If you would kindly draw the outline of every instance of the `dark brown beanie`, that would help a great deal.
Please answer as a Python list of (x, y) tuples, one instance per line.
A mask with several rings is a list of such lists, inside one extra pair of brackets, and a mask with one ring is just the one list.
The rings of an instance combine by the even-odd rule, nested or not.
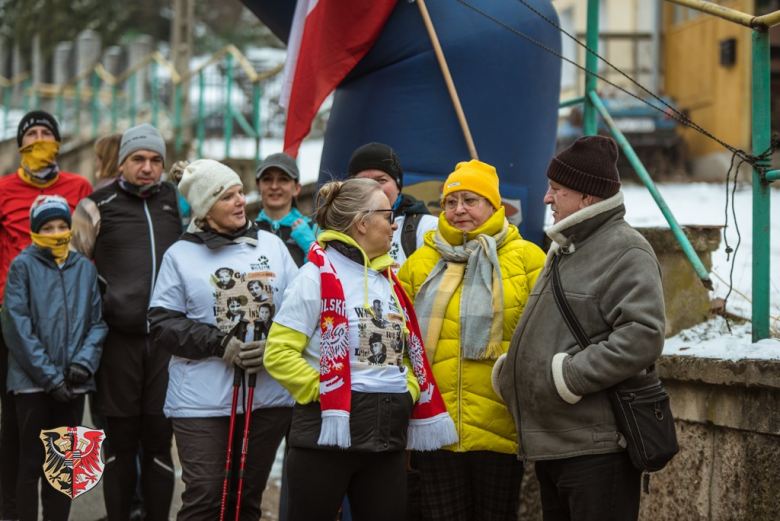
[(548, 178), (570, 189), (586, 194), (606, 199), (618, 193), (621, 184), (617, 168), (618, 150), (616, 143), (612, 138), (597, 135), (578, 138), (575, 142), (552, 159), (547, 171)]

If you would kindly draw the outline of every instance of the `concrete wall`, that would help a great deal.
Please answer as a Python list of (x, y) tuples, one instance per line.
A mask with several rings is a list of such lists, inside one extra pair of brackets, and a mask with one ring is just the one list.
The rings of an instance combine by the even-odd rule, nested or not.
[[(671, 399), (681, 451), (665, 469), (651, 475), (649, 494), (642, 494), (639, 520), (644, 521), (674, 520), (679, 521), (774, 521), (780, 518), (780, 465), (776, 462), (780, 449), (780, 361), (748, 360), (737, 362), (676, 356), (661, 358), (657, 368)], [(521, 519), (525, 521), (542, 521), (533, 464), (528, 464), (522, 491)]]

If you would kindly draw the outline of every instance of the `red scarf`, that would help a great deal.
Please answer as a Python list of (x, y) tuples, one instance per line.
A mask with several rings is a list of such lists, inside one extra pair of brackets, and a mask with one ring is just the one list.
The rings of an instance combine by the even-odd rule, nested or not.
[[(343, 288), (332, 264), (316, 240), (311, 246), (307, 258), (320, 269), (321, 295), (320, 398), (322, 413), (322, 426), (318, 444), (348, 448), (351, 444), (349, 422), (351, 402), (351, 367), (349, 357), (349, 329)], [(381, 273), (389, 279), (405, 315), (408, 332), (408, 351), (413, 371), (419, 383), (420, 397), (413, 410), (408, 433), (408, 448), (415, 450), (434, 450), (458, 441), (457, 432), (436, 385), (424, 349), (414, 309), (391, 269), (387, 268)]]

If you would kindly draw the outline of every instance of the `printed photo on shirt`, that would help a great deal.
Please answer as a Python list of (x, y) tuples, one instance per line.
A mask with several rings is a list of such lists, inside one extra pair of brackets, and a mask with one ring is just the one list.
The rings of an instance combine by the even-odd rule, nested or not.
[(403, 371), (403, 323), (401, 315), (397, 313), (383, 313), (383, 309), (393, 305), (387, 305), (382, 300), (376, 299), (372, 302), (371, 311), (361, 308), (354, 308), (358, 318), (359, 345), (355, 350), (354, 354), (360, 362), (376, 366), (396, 366)]
[(248, 330), (250, 334), (247, 338), (254, 340), (263, 340), (267, 338), (275, 312), (274, 293), (279, 290), (274, 285), (276, 274), (269, 271), (260, 271), (244, 273), (239, 270), (227, 267), (223, 267), (215, 271), (211, 278), (212, 284), (215, 288), (214, 294), (214, 315), (218, 326), (222, 331), (229, 332), (242, 318), (249, 322)]

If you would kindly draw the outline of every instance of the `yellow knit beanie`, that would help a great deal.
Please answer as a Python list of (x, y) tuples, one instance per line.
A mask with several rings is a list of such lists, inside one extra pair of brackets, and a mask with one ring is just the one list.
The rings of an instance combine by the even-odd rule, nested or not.
[(449, 175), (443, 186), (442, 201), (450, 194), (459, 191), (467, 190), (483, 196), (487, 199), (495, 209), (501, 208), (501, 197), (499, 191), (499, 179), (495, 168), (492, 166), (477, 160), (472, 160), (467, 162), (461, 162), (456, 165), (454, 172)]

